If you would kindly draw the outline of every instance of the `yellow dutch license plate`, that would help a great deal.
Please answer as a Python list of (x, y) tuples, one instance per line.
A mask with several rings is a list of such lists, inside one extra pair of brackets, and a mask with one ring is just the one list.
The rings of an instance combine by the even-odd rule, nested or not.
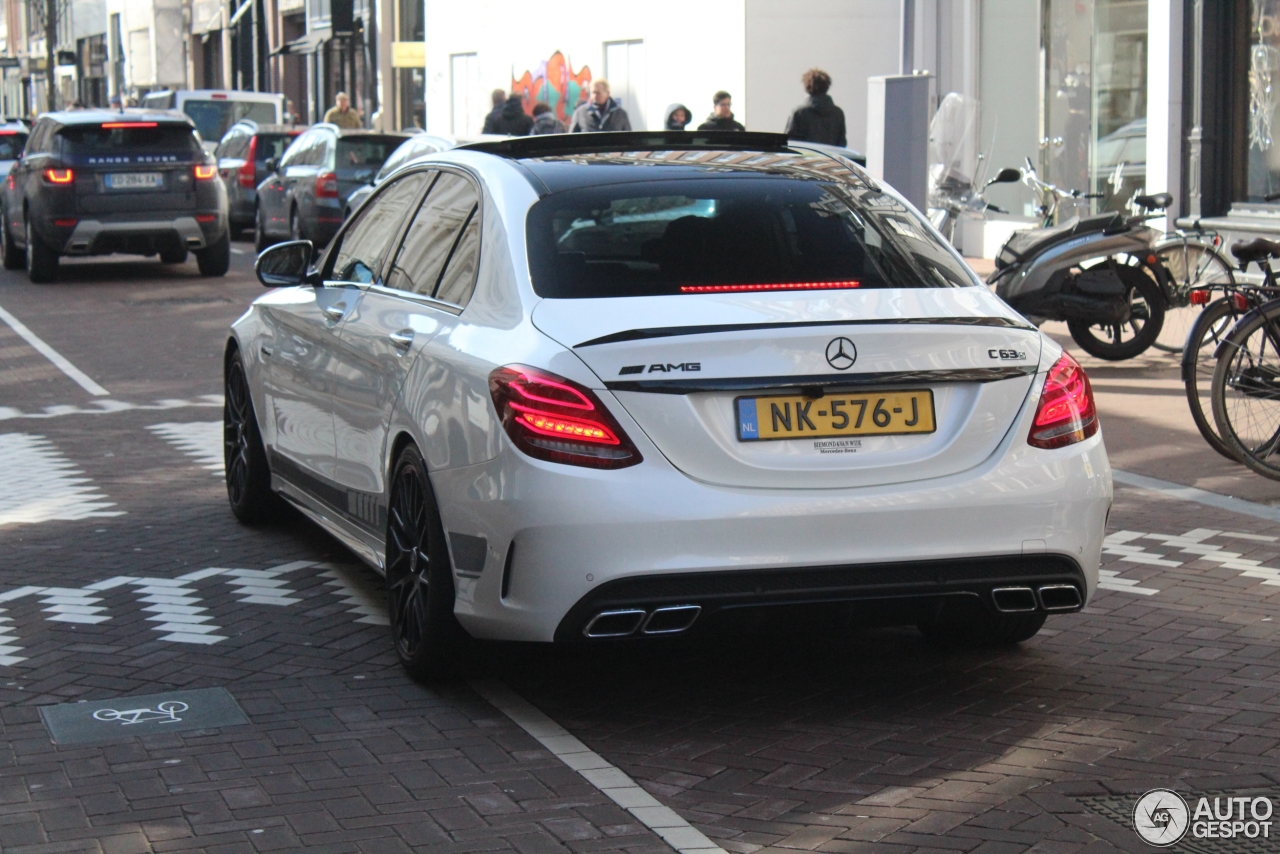
[(936, 428), (932, 391), (926, 389), (850, 394), (832, 394), (816, 399), (800, 396), (744, 397), (736, 400), (739, 441), (751, 441), (843, 436), (892, 435), (935, 432)]

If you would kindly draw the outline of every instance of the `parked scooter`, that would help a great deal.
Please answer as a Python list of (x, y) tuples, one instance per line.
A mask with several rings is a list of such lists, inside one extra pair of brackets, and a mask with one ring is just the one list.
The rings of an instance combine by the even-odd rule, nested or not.
[(977, 192), (968, 180), (948, 172), (933, 188), (929, 198), (928, 216), (932, 224), (946, 240), (955, 245), (955, 228), (964, 212), (984, 214), (989, 211), (1004, 214), (1009, 212), (986, 201), (983, 192), (993, 184), (1016, 182), (1022, 179), (1018, 169), (1004, 168), (993, 178), (985, 182)]
[(1066, 320), (1072, 338), (1088, 353), (1106, 360), (1131, 359), (1148, 349), (1159, 335), (1170, 300), (1168, 276), (1152, 248), (1161, 233), (1144, 225), (1144, 221), (1173, 202), (1168, 193), (1135, 196), (1133, 204), (1144, 213), (1129, 218), (1118, 212), (1072, 218), (1057, 226), (1052, 225), (1060, 201), (1098, 197), (1075, 190), (1064, 190), (1039, 179), (1028, 157), (1020, 178), (1039, 196), (1038, 212), (1042, 217), (1042, 228), (1014, 232), (996, 257), (996, 270), (988, 279), (1000, 297), (1038, 326), (1046, 320)]

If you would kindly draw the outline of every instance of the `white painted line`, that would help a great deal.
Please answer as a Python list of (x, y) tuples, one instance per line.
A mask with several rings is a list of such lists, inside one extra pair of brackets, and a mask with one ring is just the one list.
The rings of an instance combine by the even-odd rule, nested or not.
[(223, 424), (221, 420), (177, 423), (171, 422), (149, 425), (147, 429), (158, 435), (187, 455), (194, 458), (197, 463), (218, 477), (224, 477), (224, 433)]
[(138, 404), (110, 399), (100, 399), (89, 402), (86, 406), (66, 405), (46, 406), (42, 412), (24, 412), (15, 408), (0, 406), (0, 421), (18, 419), (45, 419), (67, 415), (88, 414), (105, 414), (136, 410), (169, 410), (194, 407), (223, 407), (223, 398), (219, 395), (203, 395), (194, 401), (168, 399), (150, 404)]
[(498, 680), (487, 679), (470, 681), (473, 689), (543, 745), (549, 751), (660, 837), (681, 854), (726, 854), (723, 850), (672, 810), (664, 806), (623, 772), (589, 749), (550, 718)]
[(46, 438), (38, 435), (18, 433), (0, 433), (0, 527), (12, 524), (32, 524), (56, 520), (76, 521), (88, 518), (120, 516), (124, 511), (109, 510), (114, 506), (83, 473)]
[(68, 360), (37, 336), (11, 313), (0, 307), (0, 318), (31, 346), (90, 394), (97, 396), (106, 396), (110, 393), (77, 368)]
[(1113, 481), (1130, 486), (1163, 494), (1168, 497), (1201, 504), (1274, 522), (1280, 522), (1280, 508), (1274, 507), (1215, 493), (1200, 489), (1120, 470), (1112, 469)]

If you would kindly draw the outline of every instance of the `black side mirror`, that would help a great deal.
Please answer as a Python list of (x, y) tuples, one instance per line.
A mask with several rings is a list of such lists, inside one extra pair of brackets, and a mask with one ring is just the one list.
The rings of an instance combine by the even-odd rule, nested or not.
[(275, 173), (279, 171), (279, 163), (275, 157), (270, 157), (265, 161), (264, 166), (268, 172)]
[(987, 181), (984, 187), (999, 183), (1015, 183), (1020, 181), (1022, 176), (1020, 170), (1009, 167), (1004, 167), (994, 177)]
[(310, 273), (310, 268), (315, 256), (315, 250), (311, 241), (301, 240), (282, 243), (271, 247), (261, 253), (255, 263), (255, 271), (262, 284), (267, 287), (287, 287), (307, 284), (314, 285), (319, 283), (319, 277)]

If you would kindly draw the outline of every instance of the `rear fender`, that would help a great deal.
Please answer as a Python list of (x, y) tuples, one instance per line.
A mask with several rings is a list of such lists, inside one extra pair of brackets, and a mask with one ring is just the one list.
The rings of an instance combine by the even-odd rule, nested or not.
[[(1240, 328), (1247, 322), (1262, 317), (1274, 325), (1280, 318), (1280, 298), (1262, 305), (1251, 310), (1241, 317), (1230, 332), (1223, 339), (1215, 350), (1214, 355), (1215, 360), (1224, 357), (1232, 348), (1236, 348), (1240, 345), (1236, 340), (1235, 330)], [(1276, 344), (1280, 345), (1280, 338), (1277, 338)]]
[[(1053, 246), (1027, 263), (1016, 268), (1016, 272), (1001, 277), (997, 289), (997, 295), (1011, 303), (1039, 295), (1046, 290), (1054, 273), (1087, 261), (1122, 254), (1133, 255), (1144, 260), (1151, 250), (1152, 238), (1149, 229), (1136, 229), (1118, 234), (1108, 235), (1101, 232), (1090, 233)], [(1163, 289), (1165, 278), (1159, 277)]]

